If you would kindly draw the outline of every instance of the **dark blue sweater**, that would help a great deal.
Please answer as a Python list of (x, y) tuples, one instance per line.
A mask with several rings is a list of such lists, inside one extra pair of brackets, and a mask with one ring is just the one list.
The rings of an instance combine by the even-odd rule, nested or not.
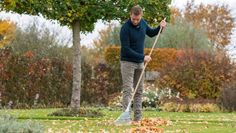
[(130, 19), (122, 26), (120, 33), (121, 49), (121, 61), (128, 61), (138, 63), (142, 63), (144, 60), (144, 43), (146, 33), (149, 37), (153, 37), (158, 34), (159, 30), (160, 30), (160, 26), (154, 29), (150, 28), (147, 24), (145, 20), (141, 19), (140, 23), (136, 26), (133, 25)]

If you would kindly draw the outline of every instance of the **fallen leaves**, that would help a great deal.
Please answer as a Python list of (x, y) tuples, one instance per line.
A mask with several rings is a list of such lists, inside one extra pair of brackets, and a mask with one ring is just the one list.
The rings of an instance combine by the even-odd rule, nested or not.
[(131, 129), (131, 133), (148, 133), (146, 132), (151, 133), (164, 133), (164, 129), (158, 127), (156, 126), (160, 126), (165, 125), (165, 126), (172, 125), (172, 122), (170, 121), (165, 120), (161, 119), (157, 118), (159, 119), (144, 119), (140, 121), (134, 122), (136, 121), (132, 122), (132, 125), (137, 126), (139, 126)]
[(164, 125), (169, 126), (167, 125), (172, 125), (172, 122), (167, 120), (163, 120), (163, 119), (158, 118), (156, 119), (144, 119), (140, 121), (134, 122), (136, 121), (132, 122), (132, 125), (139, 126), (159, 126)]
[[(166, 120), (159, 118), (146, 118), (139, 121), (134, 121), (130, 124), (132, 125), (124, 125), (116, 128), (115, 126), (114, 128), (114, 120), (107, 119), (105, 120), (87, 120), (85, 119), (77, 121), (71, 120), (57, 121), (59, 120), (52, 121), (52, 125), (56, 128), (48, 128), (47, 133), (70, 133), (74, 132), (78, 133), (85, 132), (90, 132), (109, 133), (117, 132), (126, 133), (164, 133), (164, 129), (163, 126), (173, 125), (172, 124), (172, 122), (168, 120)], [(76, 129), (76, 130), (74, 129), (75, 127)]]
[(131, 133), (164, 133), (164, 129), (156, 127), (150, 127), (146, 126), (148, 127), (141, 127), (133, 128), (131, 129)]

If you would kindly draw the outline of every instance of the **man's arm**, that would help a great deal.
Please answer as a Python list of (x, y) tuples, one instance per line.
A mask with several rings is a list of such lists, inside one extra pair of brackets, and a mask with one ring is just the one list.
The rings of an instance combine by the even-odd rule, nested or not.
[(130, 40), (128, 31), (123, 27), (122, 26), (120, 33), (121, 47), (122, 45), (121, 50), (121, 51), (124, 55), (125, 54), (126, 57), (131, 58), (137, 58), (138, 60), (142, 60), (144, 59), (144, 55), (137, 52), (132, 49), (131, 50), (130, 44)]
[(146, 33), (149, 37), (153, 37), (158, 34), (159, 30), (160, 30), (160, 26), (159, 26), (156, 28), (151, 28), (147, 25)]
[(158, 34), (158, 33), (162, 26), (162, 28), (161, 33), (166, 26), (166, 20), (165, 22), (166, 18), (160, 22), (160, 26), (158, 26), (158, 27), (154, 29), (150, 28), (146, 22), (145, 20), (146, 27), (147, 25), (146, 34), (150, 37), (152, 37)]

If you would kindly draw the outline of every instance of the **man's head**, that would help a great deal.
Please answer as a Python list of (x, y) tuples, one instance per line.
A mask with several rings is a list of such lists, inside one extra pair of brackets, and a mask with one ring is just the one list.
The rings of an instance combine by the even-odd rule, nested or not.
[(132, 7), (130, 12), (130, 16), (132, 24), (134, 25), (138, 25), (142, 17), (143, 13), (143, 12), (142, 8), (138, 5), (137, 5), (133, 7)]

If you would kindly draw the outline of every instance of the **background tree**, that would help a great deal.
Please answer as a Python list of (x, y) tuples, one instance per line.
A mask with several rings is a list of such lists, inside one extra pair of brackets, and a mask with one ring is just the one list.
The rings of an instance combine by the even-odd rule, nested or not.
[[(207, 35), (202, 29), (198, 29), (196, 28), (191, 24), (182, 18), (178, 17), (178, 19), (176, 16), (175, 21), (176, 22), (172, 21), (174, 23), (169, 23), (165, 30), (160, 37), (160, 40), (156, 43), (159, 43), (155, 46), (158, 48), (171, 48), (182, 49), (187, 48), (197, 50), (204, 50), (208, 51), (212, 48), (207, 36)], [(100, 31), (99, 34), (99, 39), (95, 40), (94, 41), (94, 48), (95, 46), (94, 52), (96, 53), (94, 58), (102, 59), (103, 53), (105, 48), (110, 45), (115, 45), (120, 46), (119, 31), (120, 33), (120, 25), (117, 26), (111, 25), (105, 29)], [(151, 48), (155, 40), (155, 37), (151, 38), (147, 36), (145, 40), (145, 47), (150, 48)]]
[(16, 26), (12, 22), (5, 20), (0, 20), (0, 48), (1, 48), (6, 45), (10, 43), (14, 38)]
[[(189, 2), (188, 2), (182, 12), (179, 8), (172, 7), (171, 10), (171, 20), (170, 26), (166, 28), (167, 32), (169, 30), (174, 30), (169, 27), (172, 27), (176, 27), (180, 24), (179, 19), (184, 19), (186, 20), (187, 27), (183, 27), (185, 26), (183, 24), (179, 30), (187, 29), (192, 23), (191, 29), (196, 31), (197, 33), (201, 32), (198, 37), (206, 35), (200, 35), (206, 33), (209, 40), (210, 40), (211, 44), (217, 47), (217, 48), (221, 48), (228, 44), (229, 44), (231, 38), (230, 38), (232, 34), (232, 30), (234, 26), (234, 19), (231, 14), (231, 10), (229, 9), (227, 5), (209, 5), (211, 4), (206, 5), (202, 4), (198, 5), (195, 5), (194, 0), (193, 0)], [(151, 47), (148, 45), (151, 45), (154, 41), (154, 39), (152, 38), (147, 37), (146, 41), (147, 47)], [(161, 37), (165, 38), (169, 37), (163, 36)], [(179, 32), (183, 34), (185, 33)]]
[(107, 28), (103, 29), (100, 31), (99, 32), (99, 38), (93, 40), (93, 47), (90, 51), (92, 55), (92, 59), (90, 60), (90, 64), (94, 64), (93, 65), (104, 62), (105, 61), (104, 59), (105, 49), (109, 46), (113, 45), (120, 46), (120, 40), (119, 36), (120, 32), (120, 25), (118, 26), (112, 23), (110, 24), (109, 24)]
[(38, 58), (44, 58), (42, 57), (53, 58), (57, 58), (64, 59), (69, 62), (71, 62), (71, 57), (72, 57), (71, 53), (72, 49), (68, 46), (57, 39), (59, 33), (54, 31), (50, 31), (50, 29), (45, 26), (40, 27), (40, 30), (36, 23), (35, 20), (32, 25), (30, 25), (23, 29), (17, 26), (16, 28), (15, 37), (14, 39), (8, 46), (12, 47), (13, 53), (16, 54), (21, 55), (26, 53), (30, 51), (31, 52)]
[(129, 17), (129, 9), (136, 3), (142, 5), (145, 11), (145, 17), (148, 22), (157, 25), (157, 21), (158, 22), (165, 17), (169, 18), (169, 8), (170, 0), (160, 1), (148, 1), (142, 0), (134, 1), (126, 0), (122, 1), (114, 0), (107, 1), (103, 0), (80, 0), (76, 1), (66, 0), (63, 1), (59, 0), (46, 0), (42, 1), (36, 0), (27, 1), (15, 0), (3, 0), (0, 2), (0, 6), (4, 9), (8, 11), (13, 11), (21, 14), (24, 13), (34, 15), (40, 15), (40, 14), (49, 19), (57, 20), (63, 25), (67, 25), (72, 28), (73, 36), (73, 52), (74, 56), (73, 61), (73, 82), (71, 102), (71, 107), (79, 109), (80, 107), (80, 101), (81, 79), (81, 60), (80, 37), (80, 32), (85, 32), (94, 30), (94, 25), (99, 19), (107, 21), (114, 20), (120, 20), (121, 22)]
[[(207, 35), (204, 31), (200, 29), (196, 29), (192, 24), (181, 18), (176, 18), (176, 19), (173, 25), (170, 23), (163, 33), (163, 35), (161, 36), (159, 41), (157, 47), (162, 48), (167, 48), (186, 49), (192, 49), (198, 51), (198, 50), (203, 51), (209, 51), (213, 48), (210, 46), (212, 46), (208, 40)], [(150, 47), (151, 44), (148, 42), (148, 38), (147, 41), (146, 45)]]
[(180, 17), (181, 16), (181, 12), (180, 9), (173, 7), (171, 7), (171, 14), (170, 19), (170, 23), (173, 24), (176, 22), (176, 18)]
[(194, 1), (190, 1), (192, 2), (188, 2), (185, 8), (184, 13), (184, 18), (188, 21), (192, 23), (197, 28), (199, 28), (207, 31), (208, 37), (212, 42), (214, 44), (219, 48), (228, 44), (229, 44), (231, 38), (230, 37), (232, 33), (232, 29), (234, 26), (234, 18), (230, 15), (230, 10), (227, 5), (204, 5), (202, 4), (198, 5), (194, 5)]

